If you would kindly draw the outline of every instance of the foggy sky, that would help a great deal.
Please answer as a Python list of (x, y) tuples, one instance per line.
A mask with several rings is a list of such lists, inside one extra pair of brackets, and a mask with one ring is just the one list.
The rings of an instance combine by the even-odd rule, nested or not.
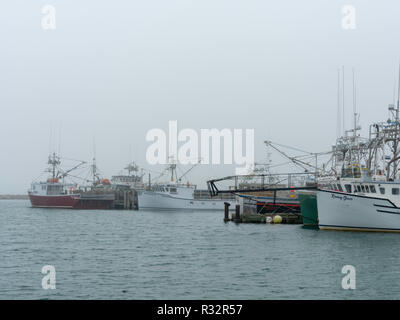
[[(336, 138), (337, 116), (337, 68), (346, 67), (346, 127), (351, 123), (352, 106), (351, 67), (356, 69), (357, 106), (365, 136), (370, 122), (387, 119), (387, 104), (392, 103), (400, 56), (400, 43), (397, 38), (400, 27), (400, 3), (396, 1), (361, 1), (307, 0), (301, 1), (231, 0), (148, 0), (144, 1), (56, 0), (1, 0), (0, 5), (0, 193), (25, 193), (31, 182), (45, 169), (50, 147), (50, 130), (53, 130), (53, 148), (60, 149), (62, 156), (89, 161), (93, 155), (93, 138), (95, 139), (97, 164), (106, 177), (116, 174), (133, 158), (142, 167), (160, 171), (160, 167), (151, 167), (146, 163), (145, 152), (150, 143), (144, 141), (147, 131), (153, 128), (168, 130), (168, 120), (178, 120), (179, 129), (224, 128), (255, 129), (255, 161), (263, 161), (266, 153), (263, 141), (267, 139), (315, 152), (329, 150)], [(203, 165), (191, 171), (190, 182), (201, 184), (208, 178), (234, 174), (234, 166)], [(42, 6), (48, 4), (56, 7), (56, 30), (42, 30)], [(341, 9), (343, 5), (353, 5), (356, 10), (356, 30), (343, 30)]]

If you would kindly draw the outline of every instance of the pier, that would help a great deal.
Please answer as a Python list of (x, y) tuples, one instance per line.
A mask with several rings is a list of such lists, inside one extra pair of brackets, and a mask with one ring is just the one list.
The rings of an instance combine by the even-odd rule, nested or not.
[(302, 224), (303, 222), (301, 214), (302, 213), (289, 210), (285, 212), (279, 212), (259, 213), (245, 212), (241, 213), (241, 206), (236, 204), (235, 212), (230, 215), (229, 212), (229, 203), (225, 202), (224, 218), (224, 222), (227, 222), (231, 221), (237, 223), (267, 223), (298, 224)]
[(119, 185), (112, 188), (94, 188), (88, 191), (81, 191), (79, 201), (73, 209), (97, 209), (110, 210), (114, 209), (137, 210), (139, 208), (137, 192), (136, 190), (127, 186), (119, 186)]
[[(303, 224), (299, 199), (296, 192), (302, 190), (314, 190), (318, 187), (310, 178), (314, 173), (291, 173), (287, 174), (269, 174), (253, 175), (231, 176), (215, 180), (211, 180), (207, 182), (209, 192), (212, 197), (222, 194), (234, 194), (236, 198), (235, 214), (229, 216), (229, 203), (225, 202), (224, 219), (225, 222), (232, 221), (238, 223), (272, 223), (295, 224)], [(216, 183), (229, 181), (234, 180), (234, 186), (227, 189), (219, 188)]]
[(118, 186), (115, 191), (115, 198), (113, 202), (113, 209), (117, 209), (138, 210), (139, 208), (137, 191), (128, 187), (120, 186)]

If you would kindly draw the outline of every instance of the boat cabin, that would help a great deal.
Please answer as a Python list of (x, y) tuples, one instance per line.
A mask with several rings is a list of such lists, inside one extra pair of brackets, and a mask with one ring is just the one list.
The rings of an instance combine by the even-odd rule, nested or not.
[(71, 184), (72, 185), (67, 185), (57, 182), (35, 182), (31, 184), (31, 189), (28, 193), (35, 195), (66, 195), (75, 193), (76, 189), (76, 186)]

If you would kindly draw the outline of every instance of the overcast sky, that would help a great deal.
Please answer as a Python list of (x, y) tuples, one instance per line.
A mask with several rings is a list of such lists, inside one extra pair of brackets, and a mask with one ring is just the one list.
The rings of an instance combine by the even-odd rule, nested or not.
[[(61, 134), (61, 156), (90, 161), (93, 151), (93, 137), (96, 142), (97, 163), (106, 177), (116, 174), (133, 158), (140, 166), (156, 170), (146, 163), (145, 152), (150, 143), (145, 140), (146, 132), (153, 128), (168, 129), (168, 120), (178, 120), (178, 128), (230, 128), (255, 129), (255, 156), (257, 161), (263, 161), (266, 152), (263, 143), (266, 139), (312, 151), (328, 151), (336, 139), (337, 115), (337, 68), (346, 67), (346, 125), (351, 123), (351, 68), (355, 67), (357, 82), (357, 107), (361, 115), (360, 121), (365, 134), (369, 123), (387, 118), (387, 105), (392, 102), (400, 55), (400, 5), (399, 1), (362, 1), (306, 0), (302, 1), (230, 0), (143, 0), (139, 1), (61, 0), (1, 0), (0, 5), (0, 193), (25, 193), (31, 183), (45, 168), (49, 149), (50, 129)], [(202, 165), (191, 172), (190, 181), (201, 184), (208, 178), (234, 174), (234, 166)], [(42, 30), (43, 6), (49, 4), (56, 8), (56, 30)], [(342, 29), (342, 5), (353, 5), (356, 10), (356, 29)]]

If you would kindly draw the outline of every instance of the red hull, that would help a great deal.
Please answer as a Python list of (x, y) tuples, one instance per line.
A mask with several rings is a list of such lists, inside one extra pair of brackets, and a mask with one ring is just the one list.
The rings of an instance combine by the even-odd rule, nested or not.
[(111, 209), (113, 204), (113, 200), (95, 199), (86, 200), (81, 200), (79, 195), (68, 195), (46, 196), (40, 196), (28, 194), (30, 199), (32, 207), (45, 208), (58, 208), (81, 209)]
[(40, 196), (29, 194), (30, 202), (31, 200), (32, 207), (51, 208), (73, 208), (78, 204), (80, 195), (66, 195), (44, 196)]

